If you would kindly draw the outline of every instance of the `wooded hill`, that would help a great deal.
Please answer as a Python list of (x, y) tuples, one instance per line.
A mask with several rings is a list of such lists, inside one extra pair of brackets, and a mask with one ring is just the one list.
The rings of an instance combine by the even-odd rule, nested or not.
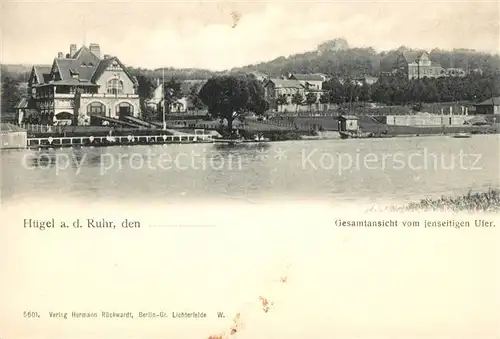
[[(189, 69), (165, 68), (165, 79), (175, 78), (179, 80), (200, 79), (207, 79), (215, 75), (234, 73), (258, 71), (276, 77), (290, 73), (323, 73), (331, 76), (350, 77), (365, 75), (379, 76), (382, 72), (390, 72), (395, 66), (397, 57), (405, 51), (419, 51), (403, 46), (395, 50), (378, 52), (371, 48), (351, 48), (344, 39), (334, 39), (320, 44), (316, 50), (293, 55), (286, 57), (282, 56), (271, 61), (235, 68), (222, 72), (215, 72), (210, 70), (190, 68)], [(500, 70), (500, 56), (464, 49), (457, 49), (450, 51), (435, 49), (430, 52), (430, 59), (445, 68), (482, 69), (485, 74), (492, 74)], [(27, 75), (31, 69), (31, 65), (2, 65), (2, 71), (16, 78), (20, 81), (27, 81)], [(133, 74), (141, 74), (151, 78), (162, 78), (162, 68), (152, 70), (143, 68), (129, 67)]]
[[(365, 75), (379, 76), (382, 72), (389, 72), (395, 67), (397, 58), (405, 51), (424, 51), (403, 46), (391, 51), (376, 52), (373, 48), (349, 48), (346, 42), (341, 39), (343, 48), (338, 48), (339, 38), (319, 45), (317, 50), (299, 54), (295, 54), (288, 57), (280, 57), (271, 61), (233, 69), (231, 70), (244, 72), (257, 71), (262, 72), (274, 77), (289, 73), (321, 73), (333, 76), (350, 77)], [(435, 49), (430, 52), (430, 59), (445, 68), (463, 68), (464, 70), (481, 69), (486, 73), (494, 73), (500, 69), (500, 56), (466, 49), (455, 49), (450, 51)], [(334, 45), (334, 48), (325, 48), (325, 45)]]

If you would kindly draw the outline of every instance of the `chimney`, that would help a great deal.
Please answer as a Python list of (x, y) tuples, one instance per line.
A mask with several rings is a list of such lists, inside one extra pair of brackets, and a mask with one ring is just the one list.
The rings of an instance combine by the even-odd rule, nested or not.
[(94, 43), (90, 43), (89, 48), (90, 52), (92, 53), (100, 59), (101, 57), (100, 53), (100, 49), (99, 44)]
[(75, 44), (70, 44), (70, 50), (69, 54), (70, 58), (73, 58), (77, 51), (77, 45)]
[(109, 59), (111, 56), (108, 54), (104, 54), (104, 59)]
[(62, 52), (58, 52), (58, 58), (63, 58), (63, 53)]

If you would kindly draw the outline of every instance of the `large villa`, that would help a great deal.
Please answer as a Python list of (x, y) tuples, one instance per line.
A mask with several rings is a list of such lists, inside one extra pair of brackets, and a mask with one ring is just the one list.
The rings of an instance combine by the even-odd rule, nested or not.
[(127, 70), (117, 57), (106, 55), (101, 56), (99, 44), (84, 46), (77, 50), (76, 44), (71, 44), (69, 54), (58, 53), (51, 66), (33, 66), (28, 84), (28, 96), (18, 106), (19, 118), (20, 122), (29, 112), (37, 112), (44, 123), (89, 125), (92, 116), (101, 116), (117, 119), (124, 115), (138, 116), (140, 112), (139, 97), (136, 91), (137, 87), (137, 81)]

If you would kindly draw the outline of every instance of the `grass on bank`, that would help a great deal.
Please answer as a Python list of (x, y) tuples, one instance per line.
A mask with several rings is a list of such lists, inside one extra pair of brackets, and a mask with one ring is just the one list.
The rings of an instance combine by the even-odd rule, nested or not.
[(423, 199), (419, 202), (410, 203), (405, 206), (393, 208), (393, 211), (397, 211), (401, 212), (408, 211), (438, 211), (467, 212), (500, 212), (500, 190), (496, 189), (491, 189), (487, 192), (477, 193), (470, 192), (466, 195), (455, 197), (442, 197), (438, 199)]

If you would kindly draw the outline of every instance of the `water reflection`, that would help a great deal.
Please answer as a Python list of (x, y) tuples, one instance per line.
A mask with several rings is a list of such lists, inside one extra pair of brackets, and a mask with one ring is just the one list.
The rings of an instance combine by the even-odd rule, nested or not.
[[(93, 196), (98, 192), (103, 195), (137, 198), (141, 196), (168, 198), (181, 196), (210, 197), (289, 196), (325, 196), (346, 200), (359, 198), (376, 199), (390, 196), (408, 199), (453, 193), (499, 186), (499, 149), (497, 136), (479, 136), (468, 139), (418, 138), (376, 140), (368, 142), (363, 140), (292, 142), (238, 145), (234, 146), (198, 144), (185, 145), (110, 147), (88, 147), (51, 150), (2, 151), (2, 197), (34, 195), (43, 186), (46, 192), (68, 195)], [(461, 152), (466, 154), (464, 166), (451, 166), (451, 159)], [(429, 154), (428, 167), (424, 166), (425, 154)], [(469, 170), (476, 159), (474, 166), (482, 170), (476, 171)], [(434, 164), (434, 153), (439, 161)], [(441, 157), (447, 161), (441, 163)]]

